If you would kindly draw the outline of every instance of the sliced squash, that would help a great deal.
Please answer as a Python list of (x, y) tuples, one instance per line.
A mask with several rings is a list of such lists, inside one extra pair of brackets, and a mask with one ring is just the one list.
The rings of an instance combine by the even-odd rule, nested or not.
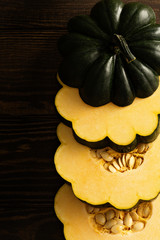
[(56, 196), (54, 205), (57, 216), (64, 225), (64, 233), (66, 240), (107, 240), (153, 240), (160, 240), (160, 233), (159, 229), (160, 221), (160, 196), (159, 196), (151, 202), (141, 203), (137, 208), (130, 211), (129, 212), (119, 211), (113, 208), (107, 209), (95, 209), (92, 207), (88, 206), (75, 197), (70, 186), (66, 184), (61, 187)]
[[(160, 85), (153, 95), (144, 99), (136, 98), (132, 104), (128, 106), (124, 107), (120, 107), (110, 103), (100, 107), (94, 107), (90, 106), (83, 102), (79, 95), (78, 89), (76, 88), (69, 87), (63, 84), (63, 87), (59, 91), (56, 96), (55, 100), (55, 104), (58, 112), (65, 121), (69, 123), (72, 127), (76, 138), (79, 142), (85, 145), (92, 147), (100, 148), (109, 145), (113, 148), (118, 151), (127, 151), (127, 149), (132, 150), (136, 146), (138, 142), (149, 142), (154, 141), (160, 131), (157, 131), (159, 121), (158, 116), (160, 113)], [(60, 83), (62, 83), (58, 76), (58, 78)]]
[[(95, 150), (81, 144), (76, 141), (73, 136), (72, 129), (66, 126), (61, 122), (57, 130), (57, 134), (61, 144), (55, 154), (55, 159), (54, 159), (57, 172), (61, 175), (61, 177), (72, 184), (73, 190), (76, 196), (80, 199), (91, 204), (96, 205), (104, 204), (108, 202), (115, 207), (119, 209), (127, 209), (133, 207), (140, 199), (145, 200), (149, 200), (155, 198), (160, 191), (160, 134), (153, 143), (148, 144), (143, 147), (143, 145), (138, 145), (138, 147), (130, 153), (126, 154), (119, 153), (109, 148), (100, 150), (96, 153), (101, 155), (96, 157), (95, 156)], [(106, 156), (108, 153), (109, 157)], [(118, 170), (117, 164), (119, 166)]]

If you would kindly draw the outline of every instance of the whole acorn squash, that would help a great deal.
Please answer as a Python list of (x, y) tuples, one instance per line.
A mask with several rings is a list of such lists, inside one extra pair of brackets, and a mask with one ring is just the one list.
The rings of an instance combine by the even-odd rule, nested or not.
[(143, 205), (139, 205), (137, 210), (129, 211), (130, 212), (118, 211), (114, 208), (106, 209), (99, 209), (88, 206), (75, 197), (74, 193), (69, 185), (66, 184), (61, 187), (56, 196), (54, 205), (56, 214), (59, 219), (64, 225), (64, 234), (66, 240), (153, 240), (160, 240), (160, 233), (159, 229), (160, 221), (160, 196), (150, 202), (143, 203)]
[(78, 143), (74, 138), (71, 128), (68, 127), (61, 123), (58, 127), (57, 132), (58, 137), (61, 143), (55, 154), (54, 160), (56, 169), (60, 176), (70, 183), (71, 183), (75, 195), (80, 199), (94, 205), (101, 205), (109, 203), (116, 208), (121, 209), (129, 209), (136, 205), (139, 200), (150, 200), (156, 197), (160, 191), (160, 134), (153, 143), (141, 145), (141, 144), (135, 149), (127, 154), (118, 153), (109, 148), (105, 149), (95, 150)]
[(68, 29), (69, 33), (63, 36), (59, 41), (59, 49), (64, 59), (59, 70), (59, 75), (62, 82), (67, 85), (79, 89), (80, 97), (89, 105), (97, 107), (112, 102), (119, 106), (126, 106), (131, 104), (136, 97), (145, 98), (151, 95), (157, 88), (159, 83), (158, 76), (160, 73), (160, 25), (156, 24), (156, 19), (155, 14), (151, 7), (138, 2), (133, 2), (124, 4), (119, 0), (102, 0), (95, 5), (91, 11), (90, 16), (84, 15), (73, 17), (68, 24)]

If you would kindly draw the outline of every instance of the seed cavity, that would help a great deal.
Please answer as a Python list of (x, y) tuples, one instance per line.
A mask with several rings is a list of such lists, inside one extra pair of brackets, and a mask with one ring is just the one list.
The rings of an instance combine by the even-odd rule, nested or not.
[(129, 153), (119, 153), (108, 147), (101, 149), (91, 149), (90, 151), (93, 158), (100, 160), (103, 165), (104, 169), (110, 172), (110, 173), (114, 173), (118, 172), (122, 173), (126, 171), (133, 170), (137, 169), (137, 168), (143, 164), (144, 160), (144, 154), (148, 151), (149, 147), (149, 144), (141, 143), (135, 149)]
[(146, 202), (144, 201), (139, 204), (135, 207), (130, 210), (119, 210), (112, 207), (95, 207), (91, 205), (86, 204), (86, 209), (89, 216), (91, 220), (91, 222), (95, 231), (99, 231), (100, 233), (117, 234), (124, 234), (138, 232), (143, 230), (151, 217), (152, 213), (152, 203), (150, 202)]

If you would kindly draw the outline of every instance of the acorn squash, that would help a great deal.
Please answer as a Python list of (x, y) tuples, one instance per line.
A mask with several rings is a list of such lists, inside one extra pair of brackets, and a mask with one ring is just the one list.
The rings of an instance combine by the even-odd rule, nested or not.
[(111, 102), (119, 106), (126, 106), (131, 104), (136, 97), (145, 98), (153, 94), (159, 85), (158, 76), (160, 73), (160, 25), (156, 24), (156, 19), (155, 14), (152, 8), (139, 2), (135, 2), (124, 4), (119, 0), (102, 0), (93, 7), (89, 16), (85, 15), (73, 17), (68, 24), (69, 33), (61, 37), (58, 44), (60, 52), (64, 58), (58, 72), (63, 83), (69, 86), (79, 89), (79, 93), (84, 102), (95, 107), (104, 105)]
[(94, 208), (85, 204), (75, 197), (70, 186), (66, 184), (61, 187), (56, 196), (54, 205), (56, 214), (59, 219), (64, 225), (64, 233), (66, 240), (86, 240), (90, 239), (95, 240), (132, 240), (130, 239), (139, 240), (153, 240), (160, 240), (160, 233), (159, 229), (160, 221), (160, 196), (150, 202), (142, 203), (134, 209), (130, 211), (119, 211), (113, 208), (106, 209)]
[(64, 124), (69, 124), (73, 129), (76, 140), (83, 144), (93, 148), (102, 148), (108, 145), (118, 151), (123, 152), (132, 151), (130, 150), (134, 149), (139, 142), (150, 142), (154, 140), (158, 136), (159, 132), (159, 124), (160, 104), (160, 87), (149, 97), (144, 99), (136, 98), (132, 104), (128, 106), (124, 107), (119, 107), (112, 103), (109, 103), (103, 106), (97, 107), (92, 107), (87, 104), (80, 98), (79, 93), (77, 88), (73, 88), (63, 84), (58, 76), (59, 81), (63, 87), (59, 91), (56, 96), (55, 100), (55, 104), (58, 112), (64, 120)]
[(68, 127), (61, 122), (57, 129), (57, 134), (61, 144), (57, 150), (54, 158), (56, 170), (62, 178), (71, 183), (75, 194), (80, 199), (94, 205), (100, 205), (108, 202), (115, 207), (121, 209), (128, 209), (136, 205), (136, 204), (140, 199), (145, 200), (154, 199), (160, 191), (160, 134), (153, 143), (145, 144), (141, 144), (131, 152), (127, 154), (118, 153), (109, 148), (99, 150), (95, 150), (78, 143), (74, 138), (71, 128)]

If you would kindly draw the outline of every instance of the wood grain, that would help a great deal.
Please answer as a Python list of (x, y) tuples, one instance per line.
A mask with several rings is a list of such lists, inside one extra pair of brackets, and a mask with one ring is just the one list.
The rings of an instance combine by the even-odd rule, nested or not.
[[(55, 215), (53, 206), (55, 194), (64, 181), (57, 173), (54, 166), (54, 154), (59, 144), (56, 134), (56, 129), (59, 121), (54, 105), (54, 98), (59, 88), (56, 78), (57, 69), (61, 61), (61, 57), (58, 52), (57, 47), (57, 41), (61, 35), (65, 33), (68, 20), (75, 15), (85, 14), (89, 14), (91, 8), (98, 0), (1, 0), (0, 3), (0, 240), (64, 240), (63, 231), (63, 227)], [(160, 4), (158, 0), (145, 0), (140, 1), (147, 4), (154, 8), (157, 18), (157, 22), (160, 22)]]
[[(1, 137), (0, 142), (0, 219), (0, 239), (46, 239), (45, 236), (49, 239), (64, 239), (58, 237), (62, 235), (62, 227), (55, 216), (53, 207), (54, 197), (59, 188), (64, 182), (58, 175), (56, 172), (53, 162), (54, 153), (59, 144), (56, 135), (56, 129), (57, 119), (53, 116), (34, 116), (19, 116), (10, 118), (6, 116), (1, 118), (0, 123), (0, 133)], [(56, 232), (59, 227), (61, 234)]]

